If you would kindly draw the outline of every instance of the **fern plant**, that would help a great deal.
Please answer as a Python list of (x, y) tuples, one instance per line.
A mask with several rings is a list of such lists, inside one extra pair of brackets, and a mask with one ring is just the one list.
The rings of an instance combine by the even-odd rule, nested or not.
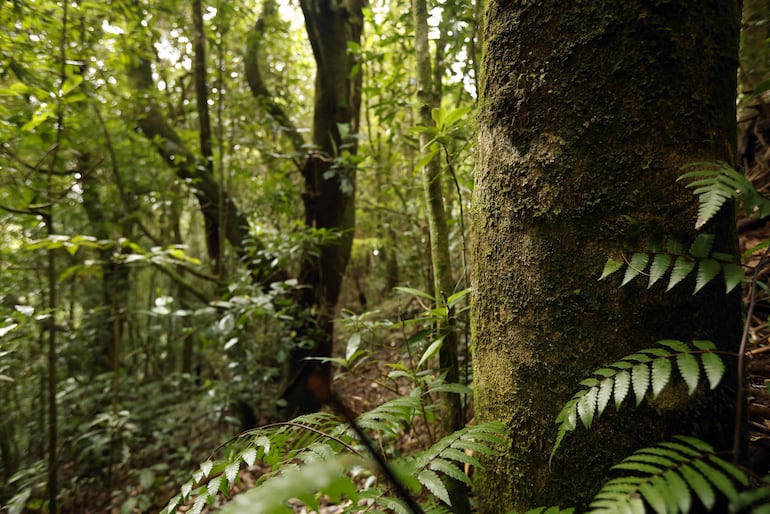
[[(363, 489), (354, 478), (364, 473), (374, 476), (377, 468), (364, 454), (349, 425), (326, 413), (318, 413), (250, 432), (229, 448), (225, 458), (203, 463), (191, 479), (163, 510), (161, 514), (171, 514), (179, 511), (179, 507), (193, 502), (189, 512), (198, 513), (220, 493), (225, 494), (238, 482), (241, 464), (252, 466), (259, 460), (273, 469), (258, 479), (258, 486), (238, 496), (222, 511), (234, 514), (256, 513), (267, 514), (292, 511), (285, 505), (288, 499), (297, 498), (310, 507), (318, 510), (318, 498), (322, 493), (336, 502), (347, 501), (343, 512), (385, 512), (410, 513), (408, 507), (399, 499), (389, 496), (389, 491), (373, 481)], [(400, 481), (408, 486), (417, 498), (423, 487), (442, 502), (449, 504), (447, 491), (442, 481), (442, 475), (468, 482), (467, 476), (460, 472), (458, 465), (478, 466), (478, 460), (464, 452), (493, 453), (496, 446), (503, 443), (504, 427), (499, 422), (467, 427), (442, 439), (426, 450), (404, 459), (396, 459), (391, 462)], [(395, 434), (419, 411), (419, 397), (409, 396), (395, 399), (361, 415), (356, 422), (360, 427)], [(442, 508), (429, 502), (424, 511), (440, 512)]]
[(686, 187), (693, 189), (693, 193), (698, 197), (699, 207), (695, 228), (700, 229), (718, 213), (728, 200), (742, 200), (745, 212), (749, 213), (756, 209), (761, 218), (770, 215), (770, 200), (761, 195), (744, 175), (725, 163), (718, 161), (702, 161), (689, 164), (683, 168), (692, 170), (680, 176), (678, 180), (694, 179), (689, 182)]

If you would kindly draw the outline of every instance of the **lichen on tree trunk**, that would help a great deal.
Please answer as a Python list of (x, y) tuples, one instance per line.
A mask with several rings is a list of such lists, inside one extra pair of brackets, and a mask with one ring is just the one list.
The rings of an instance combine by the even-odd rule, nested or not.
[[(643, 227), (693, 239), (696, 201), (676, 179), (685, 163), (713, 159), (731, 161), (734, 155), (737, 46), (740, 14), (738, 2), (549, 2), (490, 2), (487, 12), (478, 136), (479, 154), (472, 210), (472, 318), (476, 417), (481, 421), (500, 419), (509, 425), (512, 446), (502, 455), (489, 461), (475, 483), (480, 512), (505, 512), (543, 505), (585, 505), (607, 475), (609, 467), (639, 447), (675, 433), (692, 433), (725, 448), (730, 446), (732, 383), (659, 412), (648, 406), (602, 416), (591, 431), (580, 429), (566, 439), (550, 467), (548, 459), (557, 429), (553, 419), (583, 378), (596, 368), (665, 338), (711, 339), (723, 350), (736, 351), (740, 330), (739, 297), (723, 295), (724, 285), (716, 282), (692, 296), (692, 281), (665, 294), (661, 284), (647, 290), (641, 280), (619, 289), (618, 280), (596, 281), (609, 254), (622, 249), (629, 216)], [(718, 245), (725, 251), (736, 250), (732, 215), (727, 213), (709, 228), (718, 232)]]

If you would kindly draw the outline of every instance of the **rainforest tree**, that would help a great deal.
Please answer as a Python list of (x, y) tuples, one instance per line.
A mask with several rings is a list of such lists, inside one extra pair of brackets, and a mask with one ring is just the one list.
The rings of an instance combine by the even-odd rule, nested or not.
[[(735, 159), (735, 99), (740, 9), (737, 1), (683, 2), (490, 2), (486, 14), (480, 93), (479, 152), (472, 217), (472, 321), (476, 415), (480, 420), (500, 419), (510, 428), (511, 446), (478, 477), (477, 490), (481, 512), (506, 512), (541, 505), (586, 504), (613, 463), (636, 448), (672, 434), (694, 434), (724, 449), (730, 445), (735, 384), (689, 398), (674, 383), (656, 404), (602, 418), (590, 432), (580, 431), (565, 441), (549, 466), (549, 456), (555, 433), (554, 417), (587, 372), (662, 339), (711, 339), (723, 350), (735, 352), (739, 340), (740, 316), (738, 294), (725, 295), (723, 283), (714, 282), (693, 295), (694, 281), (665, 293), (663, 284), (647, 289), (639, 281), (619, 289), (620, 278), (597, 282), (606, 257), (650, 244), (668, 234), (690, 243), (697, 236), (691, 222), (697, 201), (676, 180), (683, 165), (694, 161)], [(701, 229), (716, 234), (716, 249), (736, 252), (733, 214), (725, 212), (717, 221)]]

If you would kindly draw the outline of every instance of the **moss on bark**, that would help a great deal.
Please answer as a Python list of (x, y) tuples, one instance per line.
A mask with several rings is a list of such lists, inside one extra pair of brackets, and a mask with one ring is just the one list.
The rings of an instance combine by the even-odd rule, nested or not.
[[(693, 238), (696, 201), (676, 179), (685, 163), (709, 159), (733, 160), (735, 132), (735, 99), (739, 10), (737, 2), (602, 2), (491, 2), (487, 11), (481, 94), (479, 153), (472, 217), (474, 370), (477, 418), (504, 420), (510, 428), (511, 448), (481, 473), (476, 483), (481, 512), (504, 512), (541, 505), (585, 505), (606, 476), (608, 468), (635, 449), (673, 433), (693, 433), (724, 447), (729, 446), (732, 408), (730, 386), (661, 415), (649, 407), (606, 416), (589, 432), (580, 430), (568, 438), (549, 469), (548, 456), (556, 433), (555, 416), (590, 370), (664, 338), (713, 339), (722, 350), (736, 350), (740, 331), (739, 298), (722, 295), (723, 285), (713, 284), (694, 297), (686, 284), (665, 295), (661, 284), (647, 290), (641, 282), (618, 289), (619, 281), (596, 282), (607, 255), (623, 247), (628, 215), (642, 225)], [(731, 252), (736, 246), (731, 216), (725, 216), (711, 228), (718, 232), (720, 248)]]

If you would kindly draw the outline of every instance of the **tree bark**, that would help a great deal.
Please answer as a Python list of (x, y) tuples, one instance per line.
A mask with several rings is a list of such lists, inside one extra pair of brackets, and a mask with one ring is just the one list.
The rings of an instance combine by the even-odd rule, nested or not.
[(331, 372), (330, 364), (304, 358), (328, 358), (332, 355), (334, 319), (343, 276), (349, 260), (354, 235), (357, 139), (361, 98), (361, 73), (355, 70), (356, 58), (348, 49), (349, 43), (360, 44), (363, 27), (362, 0), (335, 1), (331, 0), (301, 0), (300, 3), (317, 67), (315, 85), (312, 148), (303, 166), (305, 223), (308, 228), (334, 230), (338, 236), (334, 241), (324, 242), (304, 259), (299, 278), (300, 284), (306, 286), (300, 293), (299, 306), (316, 314), (304, 326), (302, 330), (314, 340), (312, 348), (297, 347), (292, 354), (283, 396), (287, 403), (286, 414), (306, 413), (320, 409), (320, 402), (309, 391), (308, 380), (312, 375), (329, 384)]
[[(491, 1), (487, 13), (481, 88), (479, 152), (472, 217), (472, 327), (474, 346), (475, 413), (479, 422), (497, 418), (509, 425), (511, 444), (506, 453), (487, 462), (476, 481), (480, 513), (520, 511), (539, 505), (585, 505), (606, 477), (609, 467), (638, 448), (677, 433), (693, 434), (723, 448), (730, 448), (735, 378), (731, 376), (715, 391), (656, 409), (647, 405), (602, 416), (590, 431), (580, 429), (566, 439), (549, 467), (549, 455), (556, 432), (555, 416), (590, 371), (662, 339), (712, 339), (722, 351), (737, 351), (740, 333), (739, 294), (724, 295), (719, 279), (692, 296), (692, 280), (665, 293), (663, 284), (647, 290), (641, 280), (618, 289), (619, 279), (596, 282), (607, 256), (622, 249), (628, 215), (644, 225), (693, 240), (696, 200), (676, 179), (685, 163), (713, 159), (731, 160), (735, 154), (735, 92), (740, 9), (737, 1), (681, 2), (561, 2), (549, 0), (542, 2)], [(733, 215), (727, 212), (710, 227), (723, 251), (736, 250)]]

